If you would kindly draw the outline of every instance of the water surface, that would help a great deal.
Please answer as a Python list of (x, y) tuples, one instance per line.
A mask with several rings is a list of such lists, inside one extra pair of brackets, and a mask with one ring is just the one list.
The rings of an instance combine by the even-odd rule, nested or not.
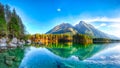
[(26, 48), (25, 53), (25, 55), (21, 63), (19, 68), (119, 68), (120, 66), (120, 43), (116, 43), (102, 44), (95, 44), (87, 45), (73, 44), (67, 43), (69, 44), (49, 44), (45, 46), (47, 47), (30, 47)]

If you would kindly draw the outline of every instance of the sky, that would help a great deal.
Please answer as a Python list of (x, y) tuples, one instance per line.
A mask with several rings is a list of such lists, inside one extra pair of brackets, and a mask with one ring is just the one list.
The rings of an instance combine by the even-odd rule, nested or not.
[(92, 24), (96, 28), (106, 33), (120, 37), (120, 0), (0, 0), (0, 1), (2, 4), (6, 4), (10, 5), (11, 9), (15, 8), (17, 13), (21, 17), (24, 24), (25, 24), (26, 28), (27, 31), (32, 34), (39, 33), (45, 33), (51, 29), (55, 26), (60, 24), (63, 23), (69, 23), (73, 25), (74, 25), (80, 22), (81, 20), (86, 22), (87, 23)]

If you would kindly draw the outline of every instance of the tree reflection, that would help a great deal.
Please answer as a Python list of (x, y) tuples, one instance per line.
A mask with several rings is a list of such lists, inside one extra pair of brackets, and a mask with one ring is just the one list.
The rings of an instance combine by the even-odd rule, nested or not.
[(72, 56), (73, 55), (78, 57), (80, 59), (78, 60), (83, 60), (90, 57), (95, 54), (101, 50), (105, 48), (105, 46), (100, 44), (99, 45), (97, 44), (91, 44), (87, 45), (86, 43), (86, 45), (80, 44), (74, 44), (70, 43), (72, 44), (67, 43), (69, 44), (65, 43), (60, 43), (62, 44), (59, 43), (54, 45), (52, 44), (51, 46), (53, 47), (51, 48), (48, 47), (49, 50), (55, 54), (61, 56), (59, 57), (67, 58)]

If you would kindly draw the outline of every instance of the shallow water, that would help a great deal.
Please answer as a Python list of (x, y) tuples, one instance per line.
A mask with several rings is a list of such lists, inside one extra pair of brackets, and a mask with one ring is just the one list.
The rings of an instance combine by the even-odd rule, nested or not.
[(57, 44), (52, 44), (50, 45), (55, 47), (37, 47), (39, 48), (34, 47), (30, 47), (26, 48), (25, 53), (25, 55), (19, 67), (20, 68), (120, 68), (120, 43), (111, 43), (107, 44), (95, 44), (87, 45), (73, 44), (67, 45), (69, 44), (60, 44), (55, 45)]

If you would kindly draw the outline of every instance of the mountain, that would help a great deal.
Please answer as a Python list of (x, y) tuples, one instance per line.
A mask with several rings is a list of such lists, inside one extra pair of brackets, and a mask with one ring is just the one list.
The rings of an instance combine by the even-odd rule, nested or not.
[(80, 21), (79, 23), (75, 25), (75, 29), (79, 32), (77, 33), (85, 34), (99, 38), (109, 38), (108, 35), (101, 31), (97, 29), (93, 26), (90, 24), (85, 23), (84, 21)]
[(70, 25), (72, 24), (67, 23), (63, 23), (59, 25), (58, 25), (46, 33), (47, 34), (64, 34), (62, 33), (66, 34), (64, 33), (76, 34), (77, 33), (84, 34), (97, 38), (107, 38), (116, 39), (117, 37), (107, 34), (97, 29), (93, 26), (90, 24), (85, 23), (84, 21), (80, 21), (79, 23), (74, 26)]
[(59, 25), (58, 25), (46, 33), (47, 34), (62, 34), (67, 33), (76, 34), (77, 32), (71, 24), (67, 23), (63, 23)]

